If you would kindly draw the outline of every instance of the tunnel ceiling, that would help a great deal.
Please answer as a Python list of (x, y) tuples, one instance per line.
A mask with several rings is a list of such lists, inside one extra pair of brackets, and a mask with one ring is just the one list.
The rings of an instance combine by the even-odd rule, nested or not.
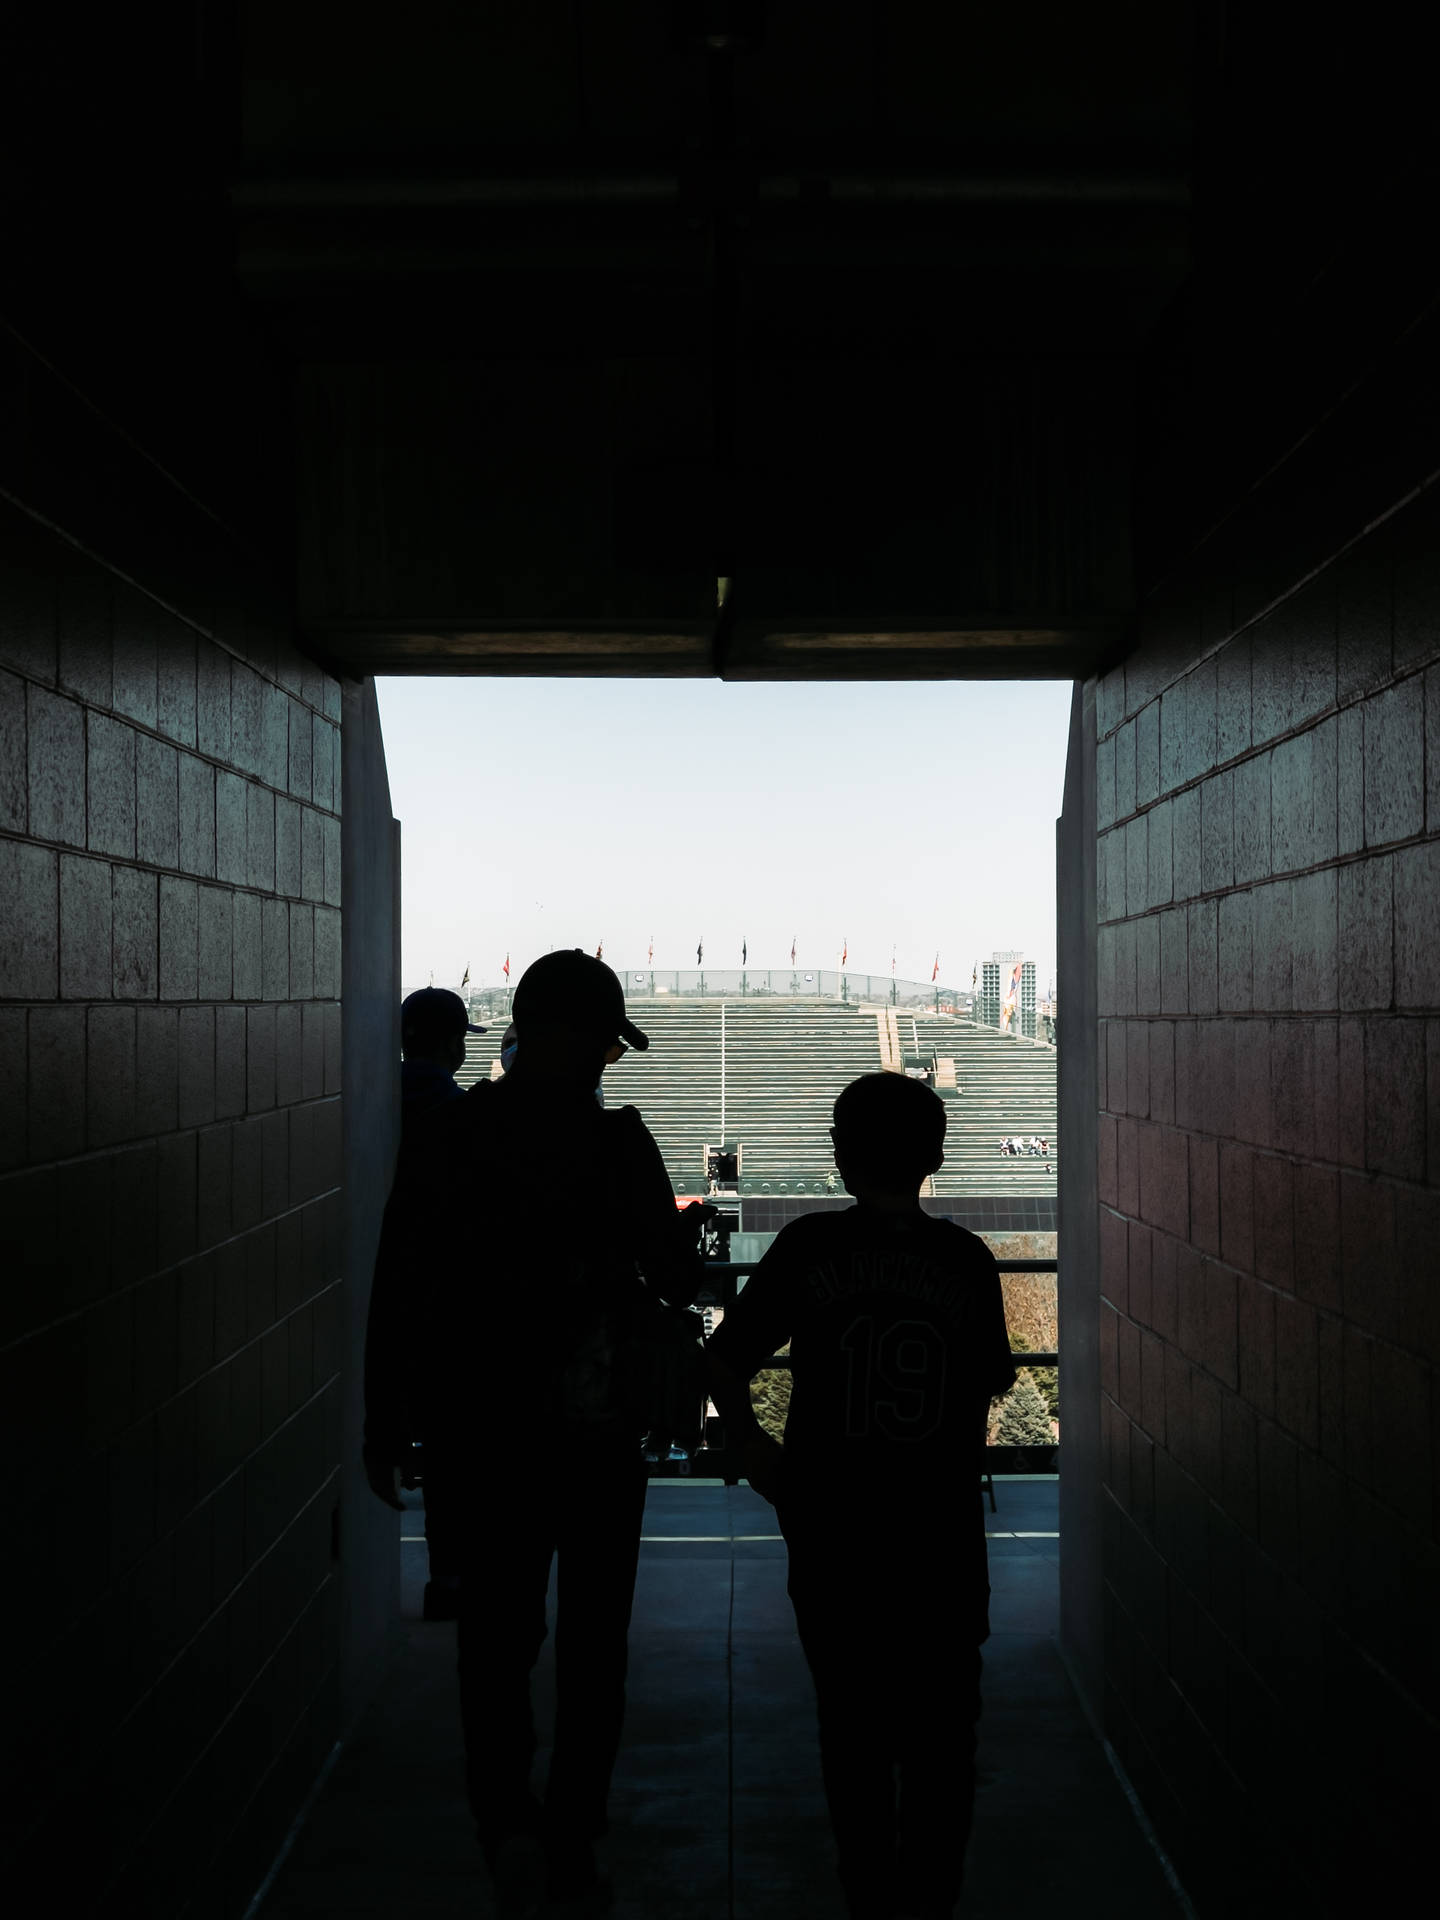
[(301, 608), (309, 641), (349, 671), (726, 674), (729, 678), (1073, 673), (1125, 643), (1132, 611), (1128, 494), (1132, 360), (1186, 269), (1191, 21), (1188, 8), (1155, 3), (984, 10), (944, 0), (816, 0), (767, 6), (371, 5), (253, 0), (243, 10), (240, 155), (231, 192), (234, 244), (245, 295), (296, 374)]

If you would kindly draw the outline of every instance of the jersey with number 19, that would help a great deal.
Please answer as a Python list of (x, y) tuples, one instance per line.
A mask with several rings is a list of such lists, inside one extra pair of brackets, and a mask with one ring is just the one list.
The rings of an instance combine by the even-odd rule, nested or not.
[(948, 1484), (974, 1497), (989, 1400), (1014, 1385), (998, 1269), (984, 1241), (953, 1223), (916, 1211), (896, 1214), (861, 1206), (803, 1216), (780, 1232), (713, 1337), (711, 1348), (735, 1373), (748, 1378), (789, 1340), (793, 1385), (784, 1439), (786, 1482), (796, 1493), (810, 1479), (822, 1476), (835, 1489), (940, 1489)]

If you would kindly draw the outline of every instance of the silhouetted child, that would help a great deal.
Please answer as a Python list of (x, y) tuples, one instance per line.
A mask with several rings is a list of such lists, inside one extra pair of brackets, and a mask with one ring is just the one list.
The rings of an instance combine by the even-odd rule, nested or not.
[[(979, 1710), (980, 1646), (988, 1636), (988, 1570), (979, 1478), (989, 1400), (1014, 1385), (997, 1263), (979, 1238), (921, 1210), (918, 1188), (943, 1163), (944, 1103), (930, 1088), (901, 1074), (877, 1073), (853, 1082), (835, 1102), (833, 1136), (837, 1168), (856, 1206), (802, 1217), (781, 1231), (709, 1344), (713, 1396), (750, 1484), (774, 1502), (789, 1549), (789, 1592), (816, 1693), (822, 1767), (842, 1883), (854, 1920), (949, 1916), (959, 1895), (974, 1794), (974, 1739)], [(748, 1382), (787, 1339), (791, 1342), (792, 1391), (783, 1447), (762, 1432), (751, 1408)]]

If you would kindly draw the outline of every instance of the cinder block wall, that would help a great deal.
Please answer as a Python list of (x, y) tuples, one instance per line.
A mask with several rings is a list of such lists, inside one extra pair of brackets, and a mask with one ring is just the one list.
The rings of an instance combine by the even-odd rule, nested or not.
[(1424, 1792), (1440, 1690), (1435, 1629), (1440, 1193), (1440, 488), (1377, 513), (1385, 461), (1350, 462), (1264, 491), (1150, 603), (1138, 649), (1097, 687), (1098, 1037), (1105, 1726), (1205, 1910), (1329, 1913), (1419, 1853), (1430, 1827)]
[(337, 1732), (339, 1604), (334, 1538), (341, 1446), (340, 690), (227, 582), (208, 583), (222, 614), (185, 619), (8, 503), (0, 509), (0, 1330), (0, 1385), (15, 1496), (8, 1530), (5, 1827), (27, 1861), (43, 1860), (47, 1902), (68, 1911), (176, 1913), (199, 1884), (207, 1913), (242, 1909)]

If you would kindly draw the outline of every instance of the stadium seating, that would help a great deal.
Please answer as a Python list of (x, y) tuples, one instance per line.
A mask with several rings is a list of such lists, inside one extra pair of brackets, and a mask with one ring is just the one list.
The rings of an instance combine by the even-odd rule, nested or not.
[(496, 1020), (489, 1025), (483, 1034), (469, 1034), (466, 1043), (466, 1060), (455, 1076), (458, 1083), (467, 1088), (477, 1080), (492, 1078), (492, 1069), (497, 1066), (505, 1024), (504, 1020)]
[[(777, 996), (763, 999), (631, 998), (629, 1011), (653, 1042), (648, 1054), (630, 1054), (605, 1072), (606, 1102), (636, 1104), (659, 1143), (677, 1193), (704, 1192), (703, 1147), (736, 1140), (743, 1146), (741, 1192), (756, 1195), (823, 1194), (834, 1165), (828, 1131), (834, 1098), (851, 1079), (882, 1066), (881, 1010)], [(946, 1164), (934, 1181), (935, 1194), (1054, 1192), (1056, 1156), (1056, 1052), (962, 1020), (901, 1010), (896, 1017), (901, 1054), (929, 1063), (936, 1057), (955, 1060), (957, 1091), (942, 1090), (947, 1108)], [(461, 1084), (491, 1075), (500, 1048), (503, 1020), (469, 1039)], [(998, 1153), (1000, 1138), (1017, 1134), (1048, 1139), (1050, 1158), (1010, 1158)]]
[[(917, 1040), (920, 1054), (954, 1059), (956, 1091), (940, 1090), (947, 1106), (946, 1162), (933, 1182), (936, 1195), (1055, 1192), (1057, 1149), (1057, 1107), (1056, 1052), (1053, 1048), (958, 1020), (922, 1015), (912, 1016), (900, 1013), (901, 1046), (909, 1053)], [(1000, 1139), (1016, 1135), (1047, 1140), (1049, 1158), (1012, 1158), (999, 1154)]]

